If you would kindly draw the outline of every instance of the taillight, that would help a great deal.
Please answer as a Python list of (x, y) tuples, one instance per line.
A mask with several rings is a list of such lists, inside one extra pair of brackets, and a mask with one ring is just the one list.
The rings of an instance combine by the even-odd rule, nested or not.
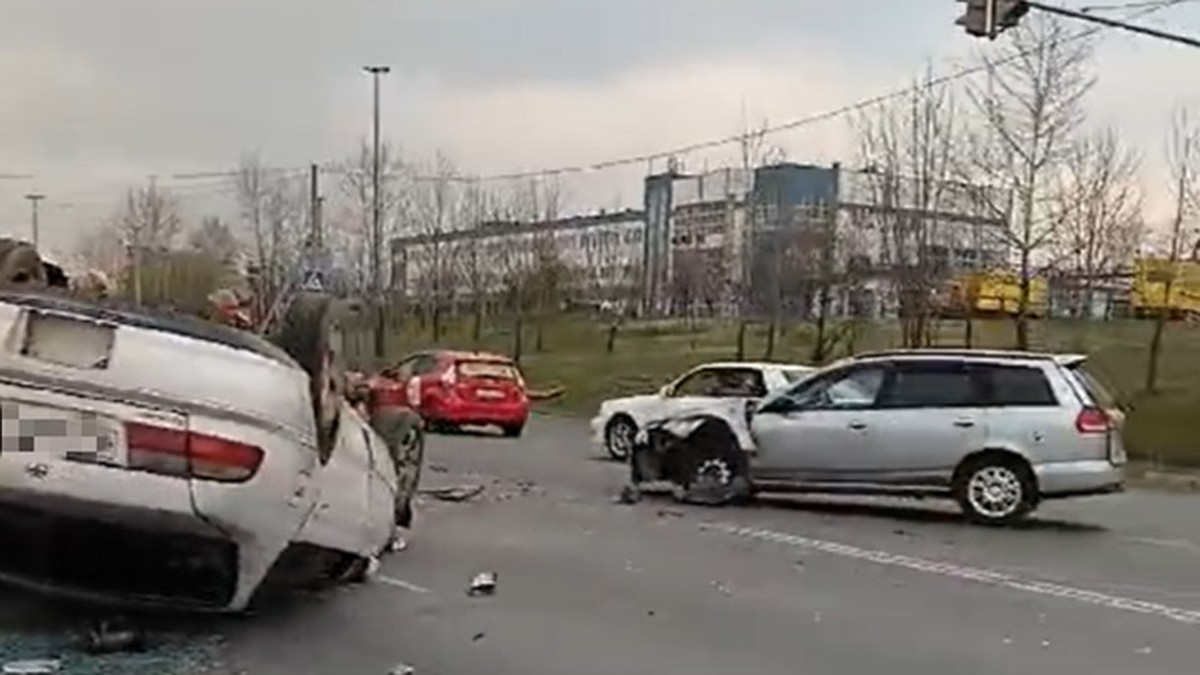
[(1078, 415), (1075, 423), (1077, 430), (1080, 434), (1087, 434), (1108, 433), (1111, 429), (1111, 421), (1108, 415), (1103, 409), (1092, 407), (1088, 407), (1081, 410)]
[(263, 459), (263, 451), (255, 446), (214, 436), (135, 423), (125, 423), (129, 468), (167, 476), (186, 477), (225, 482), (241, 482), (249, 479), (256, 473)]

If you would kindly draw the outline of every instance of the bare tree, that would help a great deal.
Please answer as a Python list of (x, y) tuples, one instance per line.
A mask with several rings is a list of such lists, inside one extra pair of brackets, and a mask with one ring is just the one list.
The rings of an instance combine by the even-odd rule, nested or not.
[(1170, 301), (1179, 272), (1180, 262), (1187, 233), (1185, 225), (1195, 217), (1200, 204), (1198, 190), (1200, 186), (1200, 126), (1192, 119), (1188, 110), (1181, 108), (1173, 116), (1168, 138), (1167, 158), (1172, 173), (1175, 205), (1174, 213), (1170, 224), (1166, 267), (1161, 274), (1147, 279), (1153, 285), (1162, 284), (1163, 305), (1157, 313), (1149, 349), (1145, 388), (1150, 394), (1158, 391), (1158, 379), (1163, 339), (1167, 322), (1170, 317)]
[[(338, 169), (342, 176), (339, 188), (343, 202), (341, 212), (334, 218), (331, 244), (341, 262), (350, 271), (352, 287), (361, 292), (367, 291), (371, 277), (372, 251), (375, 244), (372, 224), (373, 206), (373, 184), (372, 177), (374, 161), (372, 144), (363, 139), (357, 152), (341, 163)], [(386, 141), (380, 145), (380, 200), (384, 223), (384, 241), (378, 243), (382, 246), (410, 221), (411, 201), (414, 188), (414, 173), (399, 151)], [(387, 225), (399, 221), (401, 227)]]
[(1011, 34), (1012, 38), (1004, 48), (980, 57), (986, 74), (983, 83), (968, 86), (968, 97), (984, 123), (969, 136), (969, 177), (981, 184), (1012, 187), (1017, 202), (1014, 214), (1008, 200), (996, 200), (994, 191), (984, 190), (977, 192), (991, 213), (1009, 222), (1002, 236), (1019, 259), (1019, 298), (1016, 319), (1016, 347), (1029, 349), (1029, 316), (1032, 280), (1037, 276), (1038, 257), (1055, 238), (1058, 223), (1050, 178), (1063, 161), (1084, 118), (1083, 100), (1095, 81), (1089, 70), (1093, 44), (1070, 33), (1062, 19), (1042, 13), (1027, 17)]
[(882, 105), (857, 120), (859, 161), (867, 168), (865, 175), (875, 211), (869, 216), (881, 238), (882, 258), (888, 260), (895, 294), (899, 301), (902, 340), (905, 347), (919, 347), (927, 342), (932, 318), (931, 295), (946, 272), (932, 259), (931, 248), (949, 244), (937, 216), (948, 200), (956, 169), (954, 164), (958, 131), (958, 106), (948, 86), (938, 83), (928, 68), (922, 79), (916, 82), (908, 96)]
[(229, 225), (216, 216), (211, 216), (203, 219), (200, 225), (193, 229), (188, 236), (188, 245), (194, 250), (210, 257), (215, 261), (226, 264), (232, 263), (234, 258), (240, 250), (240, 244)]
[(90, 267), (103, 273), (111, 279), (119, 279), (122, 271), (129, 262), (129, 251), (123, 239), (122, 231), (114, 223), (104, 223), (83, 233), (79, 239), (76, 250), (81, 257)]
[(1066, 154), (1056, 190), (1058, 222), (1056, 235), (1052, 244), (1053, 258), (1066, 266), (1080, 282), (1072, 311), (1078, 316), (1090, 315), (1096, 282), (1099, 278), (1115, 273), (1134, 256), (1141, 241), (1143, 229), (1141, 196), (1137, 187), (1138, 157), (1123, 146), (1114, 130), (1104, 130), (1091, 135), (1076, 143)]
[(132, 257), (132, 283), (135, 302), (142, 302), (143, 293), (142, 262), (147, 252), (164, 252), (171, 247), (180, 230), (182, 222), (175, 199), (168, 191), (158, 188), (153, 178), (146, 187), (130, 189), (115, 219), (114, 223)]

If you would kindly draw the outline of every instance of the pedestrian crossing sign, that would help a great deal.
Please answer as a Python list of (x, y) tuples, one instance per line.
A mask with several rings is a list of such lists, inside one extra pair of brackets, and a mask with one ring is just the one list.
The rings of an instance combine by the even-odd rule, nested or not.
[(324, 286), (321, 273), (317, 270), (311, 270), (306, 273), (302, 283), (302, 289), (311, 292), (320, 292), (324, 290)]

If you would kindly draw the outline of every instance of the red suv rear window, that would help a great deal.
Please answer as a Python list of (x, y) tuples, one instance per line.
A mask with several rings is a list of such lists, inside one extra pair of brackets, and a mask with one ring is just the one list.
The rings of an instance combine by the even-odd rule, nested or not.
[(485, 378), (518, 381), (520, 377), (516, 367), (510, 363), (491, 361), (461, 361), (457, 363), (458, 374), (465, 378)]

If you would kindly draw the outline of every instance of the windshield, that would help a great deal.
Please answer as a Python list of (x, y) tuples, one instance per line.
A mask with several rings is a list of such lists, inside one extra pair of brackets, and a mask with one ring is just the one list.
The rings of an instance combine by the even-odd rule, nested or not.
[(805, 379), (814, 373), (817, 369), (809, 368), (786, 368), (782, 371), (785, 378), (789, 384), (795, 384)]
[(509, 363), (495, 361), (477, 360), (466, 360), (457, 362), (457, 368), (459, 375), (465, 378), (481, 378), (516, 381), (520, 379), (519, 373), (515, 366)]

